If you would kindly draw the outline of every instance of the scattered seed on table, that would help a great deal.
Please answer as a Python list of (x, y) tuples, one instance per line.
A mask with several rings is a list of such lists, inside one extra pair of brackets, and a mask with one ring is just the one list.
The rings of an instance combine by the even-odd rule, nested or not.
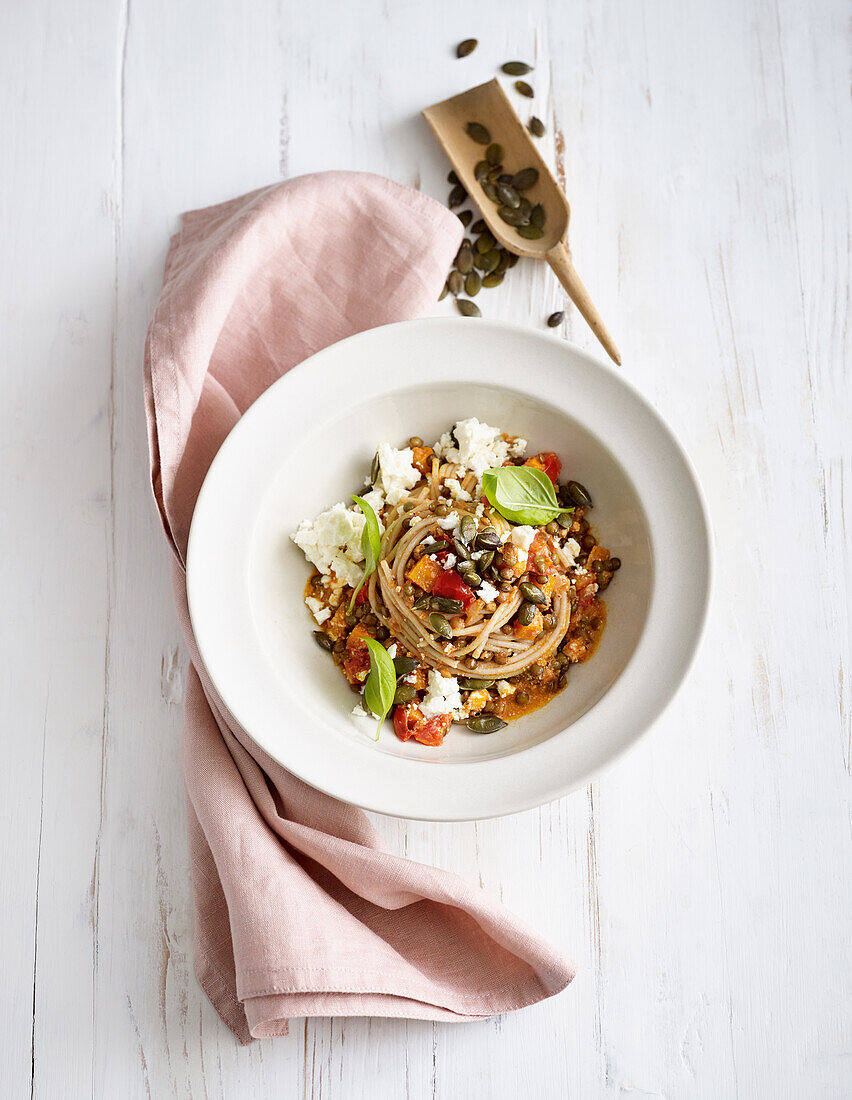
[(454, 170), (450, 170), (447, 176), (447, 182), (454, 185), (461, 183), (456, 174)]
[(473, 212), (470, 210), (466, 210), (461, 212), (457, 215), (463, 226), (466, 228), (469, 226), (473, 216)]
[(540, 137), (544, 136), (546, 129), (544, 123), (536, 116), (532, 116), (529, 121), (528, 126), (529, 131), (536, 137)]
[(517, 80), (514, 85), (517, 92), (523, 96), (530, 98), (533, 98), (534, 94), (533, 88), (526, 82), (521, 80)]
[(457, 58), (464, 58), (474, 51), (478, 44), (478, 39), (470, 38), (459, 43), (456, 49), (456, 54)]
[(481, 317), (481, 312), (475, 303), (467, 299), (457, 298), (456, 303), (458, 310), (463, 316), (470, 317)]
[(532, 67), (526, 63), (517, 60), (504, 63), (501, 67), (503, 72), (508, 75), (515, 76), (522, 76), (527, 74), (532, 71)]
[(561, 324), (564, 318), (564, 311), (556, 311), (549, 316), (546, 323), (548, 327), (554, 328)]
[(449, 207), (453, 208), (462, 204), (468, 197), (466, 190), (461, 184), (457, 184), (452, 189), (449, 195), (448, 202)]

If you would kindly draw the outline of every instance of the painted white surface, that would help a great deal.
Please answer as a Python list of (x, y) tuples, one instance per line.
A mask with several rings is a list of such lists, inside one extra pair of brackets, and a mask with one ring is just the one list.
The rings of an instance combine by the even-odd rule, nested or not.
[[(849, 204), (850, 125), (848, 8), (840, 0), (712, 3), (394, 2), (186, 0), (44, 0), (0, 7), (0, 196), (4, 217), (0, 294), (0, 419), (3, 713), (0, 1038), (4, 1097), (489, 1097), (843, 1097), (852, 1092), (850, 618), (850, 515)], [(464, 1026), (360, 1019), (295, 1021), (290, 1037), (239, 1049), (191, 977), (192, 929), (178, 749), (184, 662), (171, 605), (166, 552), (148, 496), (141, 391), (142, 344), (176, 214), (287, 176), (329, 167), (370, 168), (443, 197), (445, 168), (416, 110), (482, 78), (508, 57), (535, 58), (536, 104), (573, 205), (574, 259), (623, 352), (624, 369), (675, 426), (700, 471), (717, 527), (718, 585), (709, 635), (690, 681), (648, 740), (583, 794), (509, 819), (461, 826), (377, 821), (391, 849), (453, 869), (488, 889), (575, 954), (580, 974), (562, 997), (512, 1016)], [(481, 302), (490, 316), (537, 325), (562, 299), (551, 273), (522, 264)], [(451, 47), (472, 33), (482, 40), (475, 55), (456, 62)], [(595, 351), (584, 325), (569, 313), (565, 334)]]

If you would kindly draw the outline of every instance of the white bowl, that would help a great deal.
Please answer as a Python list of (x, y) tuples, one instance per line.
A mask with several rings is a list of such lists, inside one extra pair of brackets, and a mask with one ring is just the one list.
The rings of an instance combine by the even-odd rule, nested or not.
[[(249, 409), (223, 444), (206, 477), (194, 514), (189, 543), (187, 581), (190, 613), (199, 649), (211, 679), (238, 722), (263, 749), (306, 782), (343, 800), (386, 814), (433, 820), (464, 820), (500, 815), (533, 807), (574, 790), (636, 741), (664, 709), (686, 674), (703, 630), (710, 589), (711, 539), (706, 509), (692, 467), (672, 433), (648, 403), (612, 369), (552, 335), (481, 320), (431, 319), (377, 328), (333, 345), (282, 377)], [(432, 441), (459, 419), (473, 416), (530, 440), (529, 453), (554, 449), (563, 459), (563, 475), (586, 484), (596, 504), (590, 516), (603, 544), (624, 563), (606, 594), (608, 621), (599, 650), (589, 662), (571, 669), (569, 687), (544, 708), (487, 737), (455, 725), (439, 749), (398, 741), (388, 720), (377, 744), (372, 739), (373, 724), (350, 718), (356, 697), (311, 634), (316, 627), (302, 599), (309, 566), (289, 537), (300, 521), (359, 490), (379, 441), (400, 445), (412, 434)]]

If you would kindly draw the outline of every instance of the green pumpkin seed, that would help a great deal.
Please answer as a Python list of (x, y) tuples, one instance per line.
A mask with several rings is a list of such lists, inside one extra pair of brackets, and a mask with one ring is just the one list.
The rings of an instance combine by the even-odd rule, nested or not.
[(447, 614), (457, 614), (464, 610), (464, 605), (462, 601), (450, 598), (438, 596), (431, 597), (431, 606), (433, 610), (443, 612)]
[(491, 201), (496, 203), (499, 201), (497, 195), (496, 187), (491, 181), (486, 180), (482, 182), (482, 188), (484, 193)]
[(554, 328), (561, 324), (564, 318), (564, 311), (556, 311), (547, 317), (547, 327)]
[(473, 216), (473, 212), (470, 210), (465, 210), (457, 215), (460, 221), (465, 228), (469, 226)]
[(454, 170), (450, 170), (447, 176), (447, 182), (454, 185), (459, 184), (460, 180)]
[(443, 300), (447, 296), (449, 288), (446, 281), (439, 295), (438, 301)]
[(521, 95), (529, 98), (533, 98), (534, 94), (533, 88), (526, 82), (521, 80), (515, 82), (515, 88)]
[(511, 270), (518, 262), (520, 258), (518, 254), (507, 251), (508, 259), (508, 266)]
[(578, 506), (585, 507), (592, 507), (592, 499), (587, 489), (580, 483), (572, 480), (567, 482), (566, 486), (566, 490), (570, 499)]
[(479, 253), (483, 254), (494, 248), (496, 243), (495, 239), (489, 231), (484, 231), (477, 239), (475, 243), (475, 248)]
[(521, 594), (527, 601), (538, 606), (545, 606), (548, 601), (546, 596), (539, 587), (529, 582), (521, 582), (518, 587)]
[(486, 160), (479, 160), (474, 167), (474, 176), (477, 181), (480, 182), (488, 176), (490, 170), (490, 166)]
[(495, 269), (495, 271), (486, 275), (482, 279), (482, 287), (489, 289), (499, 286), (504, 281), (504, 273), (498, 273)]
[(536, 608), (534, 604), (528, 601), (524, 601), (521, 605), (518, 614), (518, 621), (523, 626), (528, 626), (532, 624), (535, 618), (536, 612)]
[(474, 38), (470, 38), (459, 43), (456, 49), (456, 56), (460, 59), (465, 57), (474, 51), (478, 44), (478, 40)]
[(498, 210), (499, 217), (507, 224), (516, 227), (527, 225), (529, 221), (529, 216), (520, 209), (514, 209), (508, 206), (500, 206)]
[(530, 210), (530, 224), (542, 229), (546, 219), (546, 213), (542, 204), (538, 203)]
[(473, 516), (466, 514), (462, 516), (460, 523), (460, 529), (461, 537), (465, 543), (469, 543), (476, 537), (477, 529), (477, 523)]
[(520, 236), (526, 239), (535, 240), (540, 239), (543, 235), (543, 230), (540, 228), (529, 224), (517, 226), (517, 230)]
[(512, 178), (512, 185), (517, 191), (522, 192), (527, 190), (537, 182), (539, 177), (539, 173), (537, 169), (533, 167), (527, 167), (514, 174)]
[(489, 734), (497, 732), (507, 726), (506, 722), (497, 716), (492, 714), (482, 714), (469, 718), (466, 722), (467, 728), (473, 732), (483, 734)]
[(409, 675), (419, 667), (419, 662), (414, 658), (404, 654), (400, 654), (393, 658), (394, 667), (397, 678), (401, 678), (405, 676)]
[(394, 704), (404, 704), (412, 701), (416, 695), (416, 689), (413, 685), (405, 684), (401, 684), (397, 686), (394, 697)]
[(491, 166), (497, 165), (502, 161), (504, 153), (503, 147), (498, 143), (492, 143), (486, 151), (486, 159)]
[(474, 257), (473, 252), (469, 242), (465, 242), (457, 254), (455, 263), (458, 273), (465, 275), (471, 271), (473, 267)]
[(482, 576), (474, 570), (472, 570), (467, 572), (464, 576), (465, 583), (466, 583), (472, 588), (476, 589), (482, 584)]
[(484, 220), (480, 218), (471, 226), (471, 232), (474, 234), (481, 234), (487, 231), (487, 226)]
[(458, 558), (460, 562), (466, 562), (470, 561), (470, 552), (465, 543), (458, 538), (453, 538), (452, 543)]
[(316, 643), (323, 649), (330, 652), (334, 649), (334, 640), (327, 634), (323, 631), (314, 631), (313, 634)]
[(532, 71), (532, 67), (525, 62), (515, 60), (506, 62), (501, 66), (502, 70), (506, 75), (515, 76), (522, 76), (527, 74)]
[(486, 178), (492, 183), (496, 184), (500, 182), (500, 178), (502, 174), (502, 165), (495, 165), (490, 170)]
[(413, 610), (428, 610), (430, 606), (430, 596), (426, 594), (417, 599), (412, 606), (413, 606)]
[(480, 531), (476, 538), (476, 545), (478, 549), (496, 551), (502, 544), (497, 531), (492, 528), (486, 528)]
[(458, 680), (459, 687), (465, 690), (479, 690), (491, 688), (495, 682), (493, 679), (481, 679), (469, 677), (460, 677)]
[(448, 206), (451, 208), (461, 205), (468, 197), (467, 192), (461, 184), (458, 184), (452, 188), (448, 198)]
[(560, 513), (557, 517), (557, 522), (562, 528), (569, 529), (573, 521), (573, 516), (572, 512), (567, 511)]
[(520, 203), (520, 197), (517, 191), (509, 184), (501, 183), (497, 185), (497, 191), (498, 197), (503, 205), (515, 209), (519, 207)]
[(544, 124), (541, 119), (536, 116), (532, 116), (529, 121), (528, 126), (529, 131), (536, 137), (540, 137), (544, 136), (546, 129)]
[(478, 266), (485, 276), (495, 270), (500, 261), (500, 253), (497, 249), (493, 249), (482, 256), (482, 263)]
[(491, 142), (491, 136), (487, 128), (479, 122), (471, 121), (466, 124), (465, 130), (468, 136), (476, 143), (488, 146)]
[(429, 617), (429, 622), (431, 627), (438, 635), (447, 639), (451, 639), (453, 635), (452, 629), (446, 617), (438, 612), (432, 612)]
[(457, 309), (463, 316), (470, 317), (481, 317), (481, 312), (474, 302), (467, 299), (457, 298), (456, 303)]
[(371, 484), (375, 484), (378, 479), (380, 471), (380, 463), (378, 450), (376, 452), (371, 464), (370, 476)]
[(447, 280), (447, 284), (450, 292), (456, 297), (463, 292), (464, 278), (459, 270), (455, 270), (450, 273)]
[(477, 295), (483, 284), (479, 273), (474, 270), (465, 277), (464, 284), (465, 293), (471, 298)]
[(492, 563), (494, 559), (495, 553), (492, 549), (487, 551), (483, 552), (478, 560), (478, 567), (482, 570), (487, 569)]

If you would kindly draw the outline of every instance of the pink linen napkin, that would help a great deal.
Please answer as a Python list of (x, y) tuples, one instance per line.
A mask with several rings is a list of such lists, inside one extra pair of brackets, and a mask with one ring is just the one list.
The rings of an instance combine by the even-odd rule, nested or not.
[(371, 174), (333, 172), (298, 178), (184, 217), (167, 255), (163, 288), (149, 332), (145, 358), (145, 391), (153, 491), (174, 556), (174, 583), (179, 614), (190, 655), (183, 751), (195, 909), (197, 976), (210, 1001), (241, 1042), (286, 1033), (289, 1017), (370, 1015), (450, 1020), (474, 1019), (529, 1005), (562, 990), (573, 978), (572, 964), (495, 901), (451, 874), (386, 853), (365, 814), (309, 787), (266, 755), (235, 722), (208, 679), (197, 651), (187, 610), (184, 571), (187, 540), (194, 504), (212, 457), (241, 414), (278, 376), (323, 347), (364, 329), (430, 313), (462, 235), (458, 218), (424, 195)]

